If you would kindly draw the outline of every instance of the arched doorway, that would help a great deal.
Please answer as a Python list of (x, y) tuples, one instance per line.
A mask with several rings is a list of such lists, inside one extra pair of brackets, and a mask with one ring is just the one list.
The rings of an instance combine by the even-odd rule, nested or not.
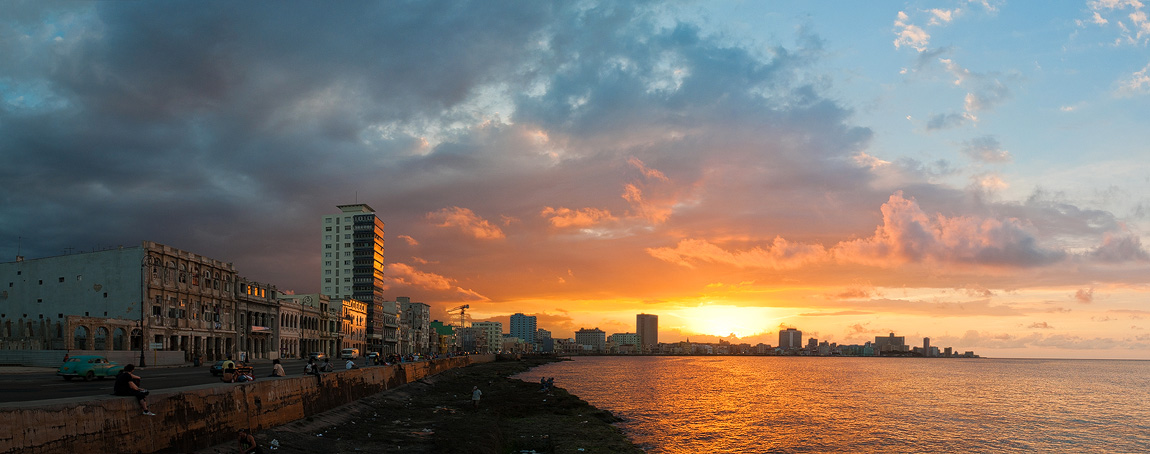
[(121, 328), (116, 328), (113, 333), (112, 340), (112, 349), (120, 351), (125, 350), (125, 331)]
[(74, 332), (73, 343), (73, 348), (80, 350), (87, 350), (88, 346), (89, 330), (84, 326), (78, 326)]

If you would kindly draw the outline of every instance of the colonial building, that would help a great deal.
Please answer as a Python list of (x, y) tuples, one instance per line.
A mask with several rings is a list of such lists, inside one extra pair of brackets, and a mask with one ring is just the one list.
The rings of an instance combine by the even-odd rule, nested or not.
[(340, 314), (339, 333), (339, 349), (354, 348), (359, 349), (361, 353), (366, 354), (366, 320), (367, 308), (366, 304), (357, 300), (348, 298), (338, 302)]
[(139, 247), (120, 248), (13, 262), (0, 263), (0, 299), (0, 349), (140, 351), (143, 358), (148, 350), (179, 351), (187, 361), (198, 354), (211, 361), (236, 352), (235, 288), (236, 274), (233, 264), (145, 240)]
[(240, 276), (237, 281), (235, 295), (237, 311), (237, 328), (239, 351), (239, 358), (248, 359), (267, 359), (278, 357), (278, 325), (276, 321), (279, 314), (280, 301), (277, 297), (277, 291), (274, 285), (256, 282)]
[(279, 296), (289, 304), (298, 304), (300, 309), (299, 326), (299, 352), (302, 357), (314, 352), (322, 352), (329, 355), (335, 355), (331, 345), (326, 345), (322, 333), (331, 329), (323, 326), (327, 321), (329, 300), (327, 296), (322, 294), (303, 294), (283, 295)]
[(301, 330), (300, 326), (302, 313), (302, 305), (297, 301), (287, 297), (291, 295), (281, 295), (279, 310), (278, 338), (279, 358), (298, 358), (304, 356), (305, 352), (301, 349)]

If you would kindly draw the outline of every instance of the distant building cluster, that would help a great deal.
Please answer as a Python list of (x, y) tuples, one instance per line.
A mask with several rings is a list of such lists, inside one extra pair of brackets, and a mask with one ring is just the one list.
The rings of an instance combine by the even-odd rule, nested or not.
[(440, 353), (457, 350), (456, 327), (430, 320), (430, 306), (403, 296), (390, 301), (383, 297), (384, 224), (367, 204), (339, 205), (340, 213), (323, 216), (320, 222), (320, 294), (295, 294), (279, 292), (276, 285), (245, 277), (232, 263), (148, 241), (136, 246), (50, 257), (0, 263), (0, 350), (61, 350), (103, 353), (148, 351), (182, 352), (185, 359), (262, 358), (304, 357), (314, 351), (334, 356), (345, 347), (385, 354), (417, 354)]
[(571, 355), (586, 354), (645, 354), (668, 355), (771, 355), (794, 356), (903, 356), (926, 357), (978, 357), (971, 350), (959, 353), (948, 347), (941, 349), (930, 344), (930, 338), (924, 338), (922, 347), (906, 345), (904, 337), (891, 333), (887, 336), (877, 336), (874, 341), (859, 345), (841, 345), (809, 337), (804, 345), (802, 332), (794, 328), (780, 329), (778, 347), (761, 343), (754, 345), (748, 343), (734, 344), (721, 339), (718, 343), (693, 343), (688, 340), (674, 343), (660, 343), (657, 338), (658, 316), (649, 314), (637, 314), (636, 333), (618, 333), (608, 336), (598, 328), (577, 330), (574, 339), (555, 340), (555, 353)]

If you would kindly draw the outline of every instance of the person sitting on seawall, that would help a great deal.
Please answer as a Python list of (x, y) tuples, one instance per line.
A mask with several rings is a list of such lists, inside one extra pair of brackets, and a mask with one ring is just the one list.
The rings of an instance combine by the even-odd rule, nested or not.
[(354, 361), (354, 360), (349, 358), (346, 363), (345, 365), (345, 369), (348, 370), (354, 369), (358, 367)]
[(239, 452), (242, 454), (263, 454), (262, 450), (259, 446), (253, 435), (246, 429), (239, 429), (237, 433), (238, 437)]
[(287, 375), (279, 359), (273, 359), (273, 367), (271, 375), (268, 377), (283, 377)]
[(322, 372), (331, 372), (334, 370), (333, 367), (328, 358), (325, 358), (322, 367)]
[(121, 396), (135, 396), (144, 416), (155, 416), (148, 408), (146, 398), (149, 393), (149, 391), (138, 386), (141, 377), (134, 375), (132, 372), (135, 368), (134, 364), (127, 364), (117, 376), (114, 385), (114, 395)]
[(235, 382), (236, 374), (235, 364), (232, 360), (229, 354), (226, 359), (221, 366), (222, 370), (222, 374), (221, 377), (222, 381), (232, 383), (230, 382)]

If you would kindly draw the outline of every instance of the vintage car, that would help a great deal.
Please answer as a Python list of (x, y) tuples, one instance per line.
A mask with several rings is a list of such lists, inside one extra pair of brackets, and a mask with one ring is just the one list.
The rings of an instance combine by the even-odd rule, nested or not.
[[(238, 372), (252, 374), (254, 373), (254, 367), (243, 361), (237, 361), (233, 361)], [(209, 369), (210, 374), (214, 376), (223, 376), (223, 366), (224, 360), (221, 360), (214, 363)]]
[(106, 377), (115, 377), (124, 367), (108, 360), (104, 356), (88, 355), (79, 355), (69, 357), (65, 363), (60, 366), (56, 374), (67, 380), (78, 377), (86, 381), (96, 378), (102, 379)]

